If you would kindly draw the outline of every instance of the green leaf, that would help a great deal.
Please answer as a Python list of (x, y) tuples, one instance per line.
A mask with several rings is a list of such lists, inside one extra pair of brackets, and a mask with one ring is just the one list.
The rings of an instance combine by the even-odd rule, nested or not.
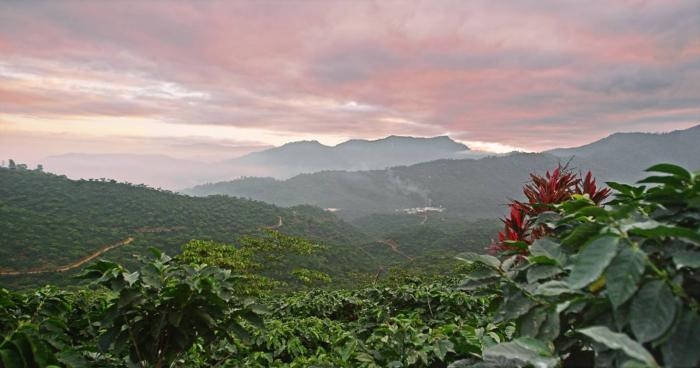
[(518, 290), (505, 297), (504, 301), (497, 311), (495, 318), (496, 323), (504, 321), (514, 320), (525, 314), (537, 304)]
[(620, 251), (612, 261), (606, 272), (606, 289), (608, 293), (608, 297), (615, 308), (623, 304), (636, 292), (645, 268), (645, 254), (639, 249), (627, 247)]
[(552, 296), (556, 296), (560, 295), (564, 293), (577, 293), (577, 290), (571, 288), (570, 284), (567, 282), (559, 280), (551, 280), (539, 285), (534, 292), (535, 295)]
[(572, 232), (561, 241), (562, 246), (577, 249), (583, 245), (587, 242), (593, 237), (598, 235), (601, 228), (601, 225), (594, 223), (582, 223), (584, 224), (577, 225)]
[(594, 326), (577, 331), (587, 336), (597, 342), (615, 350), (621, 350), (630, 357), (641, 361), (652, 367), (658, 367), (658, 365), (651, 354), (640, 344), (633, 340), (628, 336), (626, 334), (613, 332), (606, 327), (602, 326)]
[(673, 252), (673, 260), (676, 265), (677, 269), (685, 267), (694, 268), (700, 268), (700, 252), (696, 251), (686, 250), (681, 250)]
[(2, 366), (8, 368), (22, 368), (25, 366), (23, 362), (21, 357), (15, 351), (7, 349), (0, 349), (0, 362), (2, 362)]
[(139, 276), (139, 272), (137, 271), (134, 272), (130, 274), (126, 272), (123, 273), (124, 280), (131, 286), (138, 280)]
[(535, 241), (530, 248), (530, 254), (536, 257), (540, 256), (548, 258), (553, 260), (559, 264), (563, 264), (565, 261), (565, 256), (561, 250), (560, 245), (549, 239), (543, 238)]
[(501, 262), (496, 257), (488, 255), (479, 254), (471, 252), (468, 252), (457, 255), (456, 258), (470, 263), (474, 262), (483, 264), (496, 269), (500, 268)]
[(560, 333), (560, 320), (559, 313), (556, 308), (547, 312), (547, 317), (545, 321), (540, 328), (540, 330), (537, 336), (538, 339), (548, 341), (552, 341), (558, 337)]
[(537, 307), (532, 309), (526, 314), (519, 318), (518, 323), (518, 327), (517, 329), (521, 337), (522, 336), (536, 338), (539, 332), (542, 325), (547, 318), (546, 310), (545, 307)]
[(697, 313), (689, 310), (684, 310), (676, 325), (675, 329), (661, 349), (663, 356), (665, 366), (672, 367), (696, 367), (700, 361), (700, 331), (700, 318)]
[(526, 276), (527, 276), (527, 282), (531, 283), (554, 276), (561, 273), (563, 271), (560, 267), (553, 265), (540, 264), (536, 264), (529, 268), (528, 268)]
[(120, 294), (118, 305), (119, 308), (122, 308), (140, 299), (141, 295), (137, 290), (128, 289), (124, 289)]
[(669, 185), (675, 187), (683, 187), (683, 180), (677, 177), (671, 176), (650, 176), (637, 182), (637, 183), (642, 184), (664, 184)]
[(690, 172), (679, 166), (671, 164), (665, 163), (661, 163), (663, 164), (658, 164), (651, 167), (645, 170), (647, 172), (658, 172), (670, 174), (675, 176), (686, 180), (690, 180), (692, 176)]
[(640, 289), (634, 297), (630, 309), (630, 324), (632, 331), (639, 341), (643, 343), (653, 340), (662, 336), (671, 326), (674, 320), (677, 304), (671, 289), (662, 281), (656, 280), (647, 283)]
[(470, 271), (466, 276), (467, 279), (472, 280), (478, 280), (489, 279), (500, 275), (498, 272), (491, 268), (483, 267), (479, 267), (474, 270)]
[(595, 239), (585, 246), (575, 258), (573, 262), (573, 266), (567, 282), (574, 289), (579, 289), (584, 287), (597, 280), (616, 254), (619, 238), (612, 236), (604, 236)]
[(614, 182), (606, 182), (606, 185), (611, 188), (617, 191), (618, 192), (631, 197), (635, 197), (635, 187), (630, 185)]
[(503, 343), (486, 348), (483, 354), (484, 358), (488, 360), (503, 358), (511, 361), (515, 361), (521, 364), (529, 364), (533, 366), (542, 368), (555, 367), (559, 364), (559, 360), (553, 356), (551, 351), (546, 344), (537, 340), (529, 338), (522, 337), (509, 342)]
[(445, 357), (446, 356), (448, 352), (453, 352), (454, 350), (454, 344), (449, 340), (438, 340), (434, 347), (434, 352), (438, 358), (442, 361), (444, 361)]
[(690, 229), (676, 226), (663, 224), (653, 220), (634, 223), (623, 226), (623, 230), (631, 234), (646, 237), (677, 237), (684, 238), (696, 241), (700, 241), (700, 234)]

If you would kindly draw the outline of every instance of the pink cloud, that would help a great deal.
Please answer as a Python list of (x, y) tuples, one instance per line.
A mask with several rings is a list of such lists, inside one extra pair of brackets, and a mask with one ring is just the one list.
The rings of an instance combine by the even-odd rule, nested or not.
[(176, 124), (208, 124), (267, 130), (293, 135), (332, 135), (342, 137), (373, 138), (390, 134), (438, 135), (448, 133), (474, 141), (492, 142), (535, 150), (584, 143), (618, 130), (662, 130), (693, 125), (700, 121), (700, 10), (696, 0), (679, 1), (611, 2), (598, 6), (582, 3), (507, 1), (503, 2), (477, 1), (413, 2), (411, 6), (399, 1), (367, 2), (152, 2), (127, 5), (101, 2), (7, 3), (0, 5), (0, 113), (31, 116), (140, 117)]

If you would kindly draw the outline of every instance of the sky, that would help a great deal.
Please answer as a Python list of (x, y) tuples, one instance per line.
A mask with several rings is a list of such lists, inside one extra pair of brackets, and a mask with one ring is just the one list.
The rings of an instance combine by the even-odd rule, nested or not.
[(668, 131), (700, 124), (700, 1), (614, 1), (510, 0), (498, 1), (287, 1), (117, 1), (37, 1), (0, 3), (0, 155), (28, 162), (67, 152), (161, 154), (175, 157), (214, 161), (298, 140), (315, 140), (332, 145), (351, 138), (377, 139), (388, 135), (436, 136), (448, 135), (477, 149), (500, 152), (516, 149), (532, 151), (584, 144), (620, 131)]

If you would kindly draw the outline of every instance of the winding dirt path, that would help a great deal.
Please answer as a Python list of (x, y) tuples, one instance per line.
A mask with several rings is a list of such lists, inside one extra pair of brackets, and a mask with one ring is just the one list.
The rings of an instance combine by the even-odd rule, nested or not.
[(379, 243), (384, 244), (388, 246), (392, 249), (392, 251), (402, 256), (411, 261), (413, 261), (413, 258), (409, 256), (402, 252), (399, 248), (399, 244), (395, 241), (391, 239), (386, 239), (388, 240), (384, 240), (378, 241)]
[(0, 276), (14, 276), (56, 272), (65, 272), (77, 268), (90, 261), (111, 250), (128, 244), (134, 241), (133, 237), (126, 238), (128, 239), (109, 245), (103, 247), (97, 251), (73, 263), (55, 268), (49, 269), (42, 269), (26, 271), (0, 271)]
[(262, 228), (267, 229), (276, 229), (281, 227), (282, 225), (283, 227), (283, 220), (281, 216), (276, 216), (278, 217), (278, 221), (277, 224), (269, 226), (265, 226)]

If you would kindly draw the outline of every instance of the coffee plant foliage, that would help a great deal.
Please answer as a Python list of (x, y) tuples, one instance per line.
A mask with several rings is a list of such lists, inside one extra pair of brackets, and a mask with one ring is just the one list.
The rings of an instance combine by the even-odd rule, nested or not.
[(494, 315), (494, 323), (515, 322), (517, 327), (516, 339), (486, 348), (481, 362), (464, 361), (454, 366), (523, 366), (552, 367), (556, 366), (695, 367), (700, 361), (700, 318), (697, 311), (700, 291), (700, 175), (670, 164), (660, 164), (647, 169), (654, 174), (633, 185), (607, 183), (616, 192), (615, 197), (602, 206), (586, 194), (573, 194), (571, 198), (540, 213), (533, 224), (546, 230), (547, 235), (536, 239), (521, 252), (510, 252), (500, 257), (470, 253), (459, 256), (463, 260), (480, 266), (470, 273), (462, 286), (466, 289), (484, 287), (503, 291), (493, 301), (497, 308)]
[[(700, 285), (700, 175), (664, 163), (648, 169), (654, 174), (635, 185), (608, 183), (608, 188), (598, 188), (591, 175), (582, 176), (562, 167), (543, 176), (534, 175), (525, 190), (526, 201), (510, 207), (522, 212), (505, 218), (503, 236), (491, 249), (495, 254), (464, 253), (458, 257), (464, 261), (448, 275), (432, 276), (397, 273), (396, 277), (370, 280), (354, 288), (338, 289), (337, 281), (313, 269), (281, 267), (286, 257), (305, 257), (324, 249), (314, 243), (272, 231), (262, 238), (244, 238), (236, 247), (211, 241), (192, 240), (174, 258), (155, 250), (150, 257), (140, 257), (136, 269), (100, 259), (84, 269), (80, 277), (87, 281), (79, 287), (60, 289), (52, 286), (20, 291), (0, 290), (0, 368), (31, 367), (406, 367), (558, 367), (562, 366), (695, 367), (700, 363), (700, 319), (698, 312)], [(308, 286), (292, 288), (278, 282), (280, 276), (290, 274)]]

